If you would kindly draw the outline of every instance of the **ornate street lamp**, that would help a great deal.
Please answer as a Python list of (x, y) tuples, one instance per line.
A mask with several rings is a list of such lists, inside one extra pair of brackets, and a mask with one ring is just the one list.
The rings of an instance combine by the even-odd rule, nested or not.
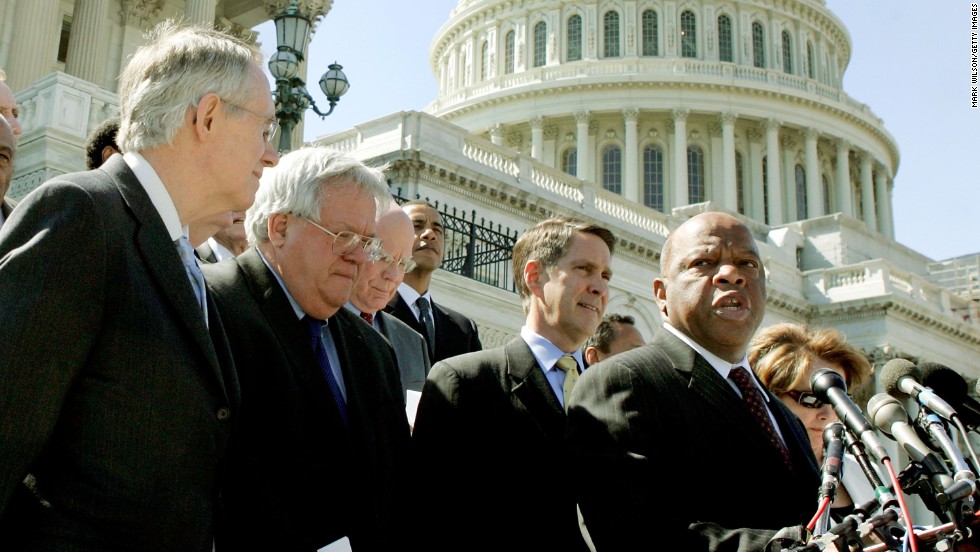
[(289, 6), (274, 16), (277, 40), (277, 51), (269, 61), (270, 72), (276, 82), (276, 115), (281, 127), (279, 147), (279, 151), (288, 151), (291, 147), (291, 134), (296, 125), (301, 121), (306, 109), (310, 108), (322, 119), (331, 114), (336, 104), (349, 88), (349, 83), (340, 65), (335, 62), (328, 66), (328, 70), (319, 80), (320, 87), (329, 102), (329, 110), (325, 113), (321, 112), (306, 89), (304, 80), (298, 75), (300, 65), (305, 58), (305, 50), (312, 25), (311, 19), (300, 11), (296, 0), (292, 0)]

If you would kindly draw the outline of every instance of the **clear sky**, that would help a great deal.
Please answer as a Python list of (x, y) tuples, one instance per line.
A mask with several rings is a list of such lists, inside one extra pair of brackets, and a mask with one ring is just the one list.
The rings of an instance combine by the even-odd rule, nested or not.
[[(897, 241), (936, 260), (980, 252), (980, 109), (971, 109), (970, 0), (827, 0), (827, 5), (847, 26), (852, 42), (852, 56), (844, 78), (844, 91), (856, 100), (869, 105), (898, 143), (901, 157), (892, 195)], [(436, 32), (447, 19), (458, 0), (335, 0), (331, 12), (320, 22), (310, 48), (309, 91), (324, 111), (328, 105), (316, 82), (334, 60), (342, 64), (352, 87), (325, 121), (308, 112), (305, 135), (307, 141), (400, 111), (420, 110), (436, 97), (436, 81), (429, 63), (429, 46)], [(258, 27), (264, 52), (271, 54), (275, 48), (274, 26), (270, 22)]]

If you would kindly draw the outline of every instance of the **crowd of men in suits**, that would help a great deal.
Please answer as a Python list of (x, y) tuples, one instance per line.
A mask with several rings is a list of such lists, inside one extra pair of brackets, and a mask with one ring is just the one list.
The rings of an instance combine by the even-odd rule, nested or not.
[[(315, 550), (345, 538), (354, 551), (409, 550), (763, 550), (778, 529), (805, 523), (819, 482), (813, 455), (800, 422), (750, 376), (742, 377), (749, 340), (763, 319), (766, 294), (763, 266), (750, 230), (733, 216), (716, 212), (693, 216), (669, 235), (661, 259), (662, 275), (652, 285), (665, 326), (646, 347), (629, 317), (605, 317), (616, 239), (611, 230), (589, 221), (554, 216), (527, 229), (514, 246), (513, 275), (526, 318), (516, 337), (501, 347), (484, 351), (474, 321), (434, 300), (430, 287), (446, 248), (442, 215), (423, 200), (393, 206), (382, 171), (342, 153), (310, 146), (279, 157), (273, 146), (275, 107), (257, 49), (217, 31), (167, 23), (138, 50), (119, 79), (120, 117), (113, 152), (94, 146), (91, 171), (54, 177), (3, 214), (0, 247), (0, 543), (4, 550), (89, 551)], [(8, 188), (20, 125), (0, 118), (0, 193)], [(413, 431), (405, 407), (408, 392), (422, 392)], [(769, 425), (749, 412), (760, 405)]]

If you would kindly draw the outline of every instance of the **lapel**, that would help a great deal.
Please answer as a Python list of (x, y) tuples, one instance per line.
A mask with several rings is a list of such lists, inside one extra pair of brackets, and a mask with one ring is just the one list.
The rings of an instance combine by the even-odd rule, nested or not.
[(312, 349), (306, 328), (296, 315), (284, 291), (275, 277), (262, 260), (254, 245), (234, 260), (243, 272), (251, 294), (258, 305), (268, 327), (279, 346), (279, 350), (288, 363), (288, 368), (293, 374), (312, 404), (317, 405), (325, 417), (335, 410), (328, 400), (333, 401), (325, 378), (322, 374)]
[[(417, 320), (411, 308), (398, 292), (385, 308), (384, 311), (394, 316), (408, 325), (425, 338), (426, 330), (419, 320)], [(436, 323), (435, 316), (432, 321)]]
[(352, 428), (356, 420), (363, 419), (360, 409), (362, 404), (356, 399), (360, 396), (367, 396), (371, 391), (360, 391), (364, 384), (362, 377), (365, 371), (374, 368), (368, 368), (370, 361), (380, 359), (369, 359), (368, 346), (361, 331), (367, 331), (376, 332), (373, 328), (368, 327), (360, 317), (341, 307), (330, 319), (328, 327), (334, 341), (346, 389), (348, 413)]
[(504, 346), (503, 350), (506, 360), (506, 380), (510, 387), (514, 405), (518, 412), (524, 412), (546, 437), (559, 438), (563, 437), (566, 419), (565, 412), (528, 346), (521, 338), (517, 337)]
[(178, 253), (162, 220), (139, 181), (120, 155), (115, 156), (101, 168), (109, 174), (137, 224), (136, 237), (137, 247), (151, 276), (156, 280), (166, 297), (176, 310), (180, 319), (188, 329), (201, 349), (226, 397), (227, 393), (219, 362), (208, 329)]
[[(782, 466), (783, 462), (779, 453), (770, 442), (767, 434), (750, 412), (728, 381), (720, 376), (707, 360), (667, 330), (657, 333), (654, 341), (663, 348), (674, 361), (677, 369), (682, 372), (687, 372), (689, 376), (689, 389), (692, 394), (699, 397), (712, 409), (716, 411), (718, 420), (726, 420), (726, 424), (744, 435), (745, 439), (755, 441), (746, 445), (751, 450), (770, 450), (775, 460)], [(768, 405), (772, 408), (775, 399), (767, 393), (769, 400)]]

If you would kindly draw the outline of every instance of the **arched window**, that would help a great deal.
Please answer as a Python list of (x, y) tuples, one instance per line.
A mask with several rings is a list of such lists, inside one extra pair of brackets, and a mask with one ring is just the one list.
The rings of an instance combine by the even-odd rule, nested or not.
[(731, 18), (727, 15), (721, 15), (718, 19), (719, 51), (719, 59), (723, 62), (734, 62), (732, 36), (732, 23)]
[(763, 200), (764, 222), (768, 225), (770, 220), (769, 209), (768, 179), (767, 156), (764, 156), (762, 160), (762, 172), (763, 194)]
[(533, 63), (533, 67), (540, 67), (545, 65), (547, 53), (547, 26), (545, 22), (542, 21), (535, 24), (533, 34), (534, 46)]
[(577, 61), (582, 59), (582, 20), (580, 15), (573, 15), (568, 18), (567, 27), (567, 44), (566, 61)]
[(603, 57), (620, 57), (620, 17), (618, 12), (613, 11), (609, 11), (605, 13), (603, 20), (604, 30), (604, 42)]
[(743, 164), (743, 159), (740, 152), (735, 152), (735, 166), (737, 206), (737, 211), (741, 214), (745, 214), (744, 189)]
[(695, 14), (691, 10), (687, 10), (681, 13), (680, 22), (681, 20), (681, 53), (682, 57), (691, 58), (697, 57), (697, 31)]
[(823, 174), (822, 177), (823, 197), (824, 201), (824, 210), (823, 214), (827, 214), (831, 213), (831, 198), (830, 200), (831, 191), (828, 178), (826, 174)]
[(797, 203), (797, 220), (803, 220), (807, 218), (807, 207), (806, 178), (805, 170), (802, 165), (798, 164), (795, 167), (795, 182)]
[(515, 32), (512, 30), (505, 35), (505, 74), (510, 74), (514, 72), (515, 68)]
[(615, 144), (605, 147), (602, 153), (602, 184), (603, 188), (611, 192), (618, 194), (622, 194), (622, 155), (621, 148)]
[(753, 66), (760, 68), (765, 68), (766, 64), (765, 57), (765, 36), (763, 26), (758, 22), (753, 22), (752, 27), (753, 61)]
[(481, 46), (481, 53), (480, 57), (481, 69), (480, 76), (481, 74), (481, 81), (485, 80), (490, 76), (489, 69), (489, 43), (486, 41), (484, 41)]
[(644, 204), (648, 207), (663, 212), (664, 208), (664, 183), (663, 160), (663, 150), (658, 146), (654, 145), (650, 145), (644, 148), (643, 157), (644, 174), (643, 172), (644, 186), (643, 192), (644, 196)]
[(814, 53), (813, 46), (812, 42), (808, 41), (807, 44), (806, 57), (807, 55), (807, 74), (808, 78), (813, 79), (815, 76), (814, 57)]
[(793, 74), (793, 57), (791, 37), (789, 32), (784, 30), (782, 33), (782, 43), (783, 71), (788, 74)]
[(642, 56), (659, 56), (658, 16), (657, 12), (653, 10), (645, 10), (642, 14), (642, 18), (641, 22), (642, 28)]
[(693, 204), (705, 201), (704, 158), (703, 152), (701, 148), (697, 146), (690, 146), (687, 151), (688, 161), (688, 173), (689, 203)]
[(577, 151), (575, 147), (570, 147), (563, 152), (561, 158), (561, 170), (566, 173), (576, 177), (577, 170)]

